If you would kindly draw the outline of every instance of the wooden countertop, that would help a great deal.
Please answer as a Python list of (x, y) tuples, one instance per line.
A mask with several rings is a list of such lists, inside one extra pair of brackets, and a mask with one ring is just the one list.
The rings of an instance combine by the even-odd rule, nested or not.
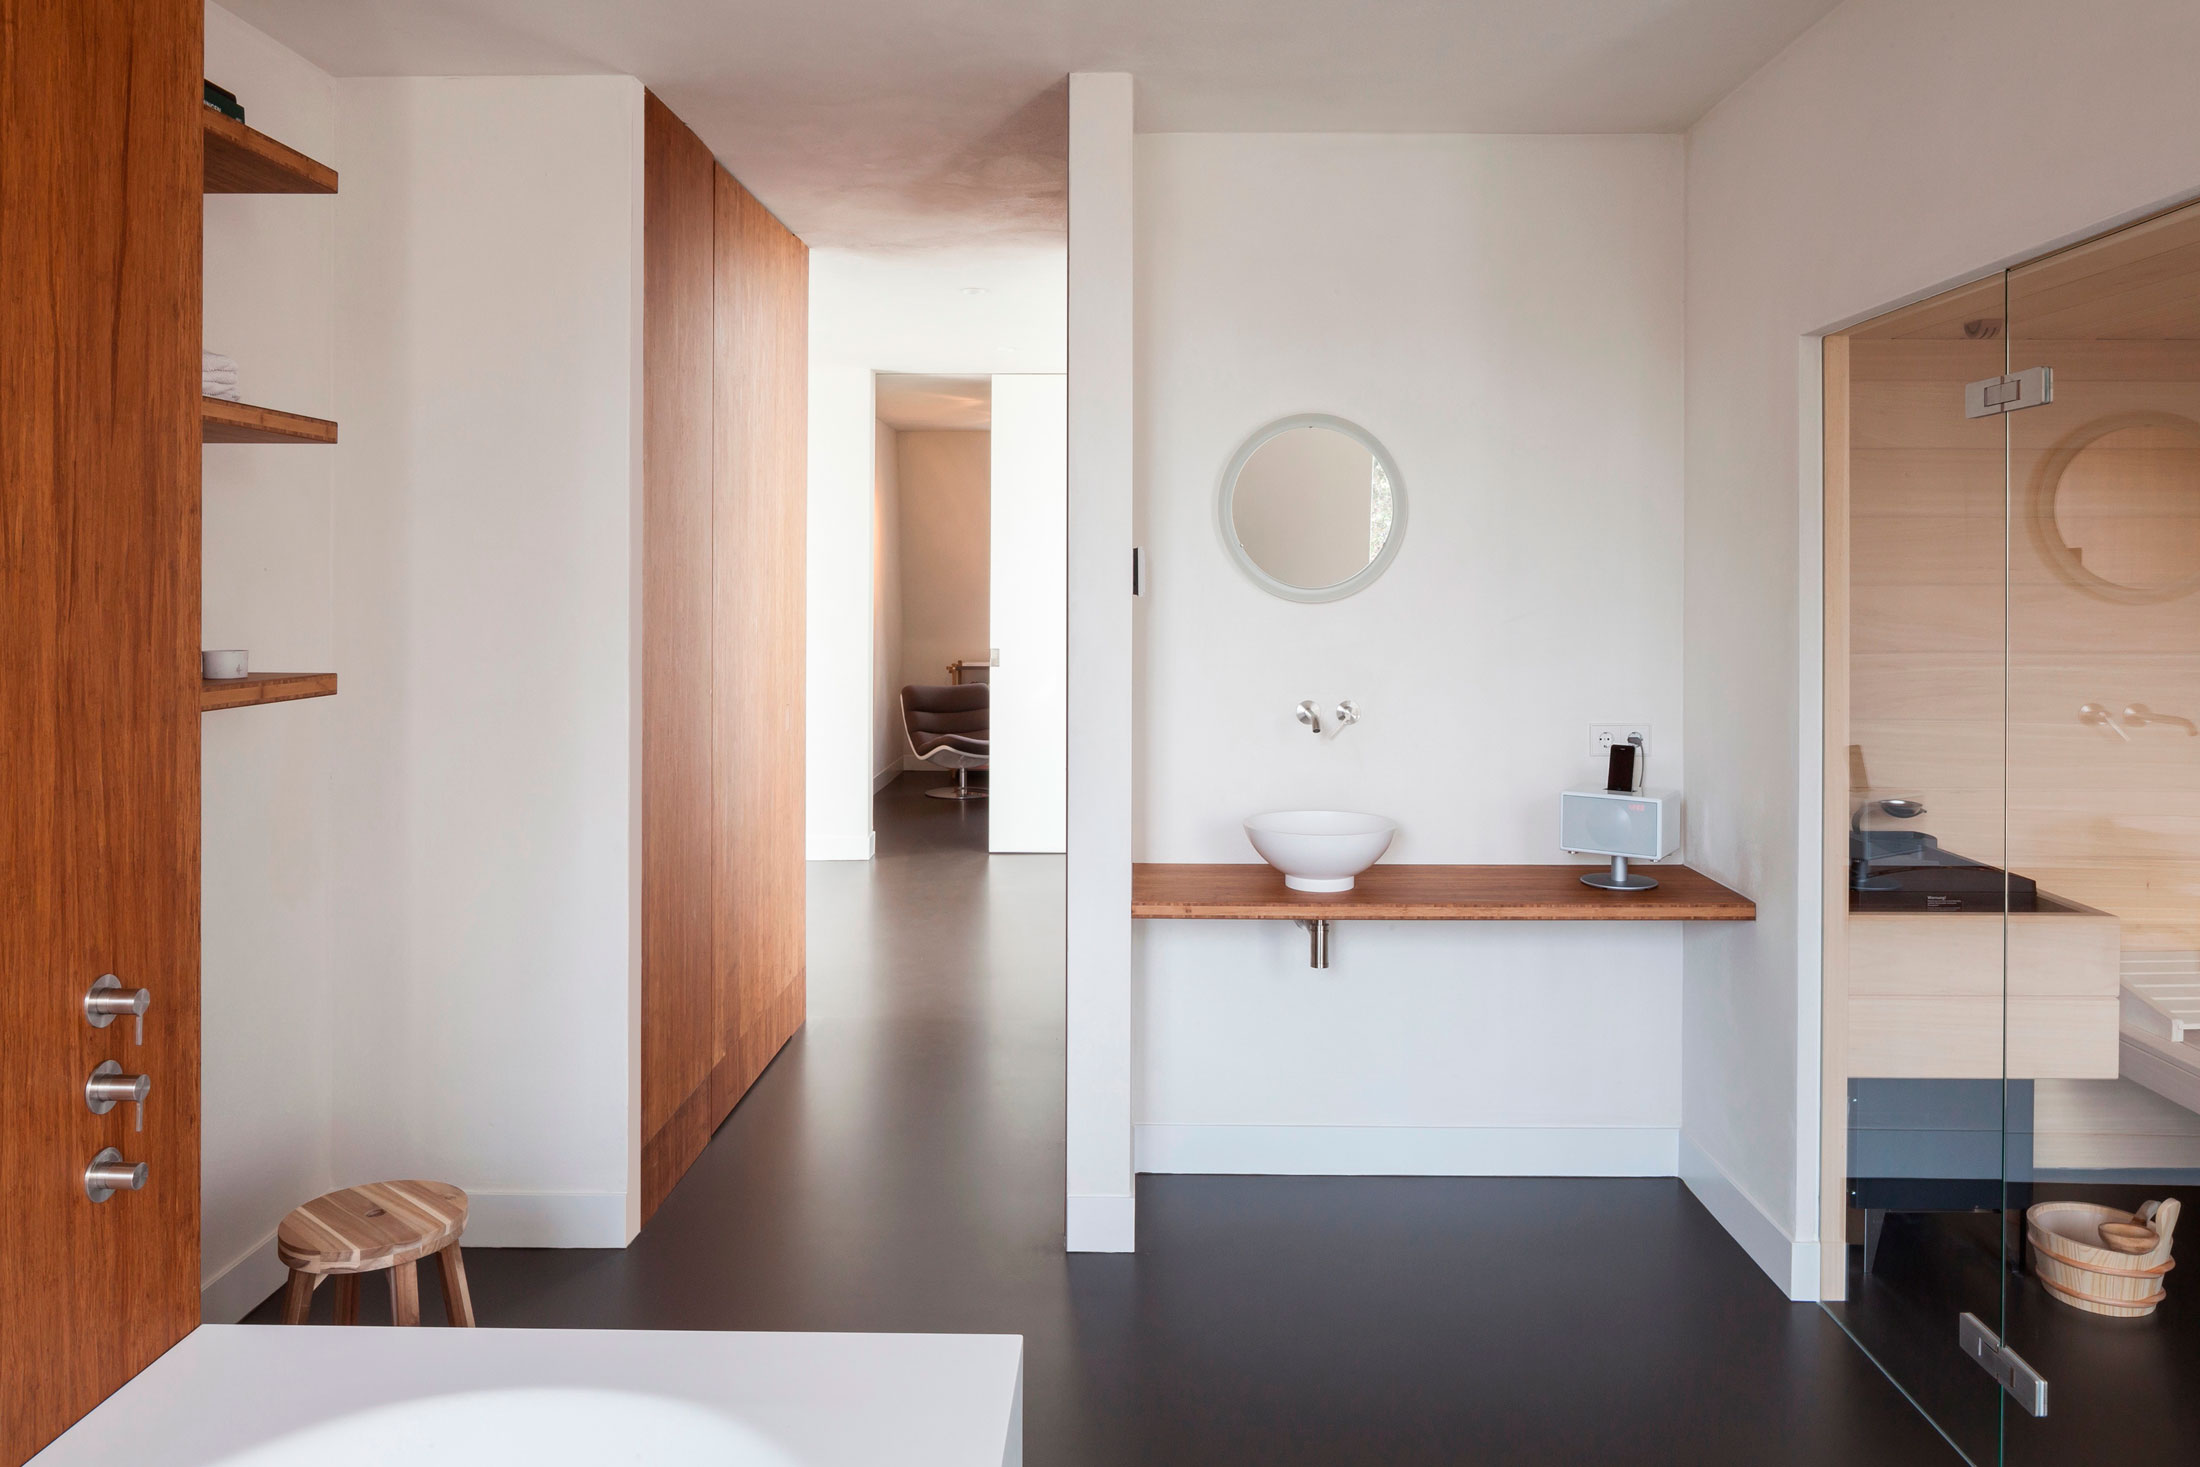
[(1755, 903), (1683, 865), (1637, 865), (1631, 869), (1655, 877), (1661, 884), (1648, 892), (1612, 892), (1586, 886), (1578, 878), (1595, 867), (1580, 864), (1499, 866), (1377, 865), (1360, 874), (1352, 891), (1334, 893), (1298, 892), (1287, 887), (1280, 872), (1262, 863), (1208, 864), (1134, 864), (1132, 916), (1155, 919), (1226, 919), (1648, 921), (1755, 920)]

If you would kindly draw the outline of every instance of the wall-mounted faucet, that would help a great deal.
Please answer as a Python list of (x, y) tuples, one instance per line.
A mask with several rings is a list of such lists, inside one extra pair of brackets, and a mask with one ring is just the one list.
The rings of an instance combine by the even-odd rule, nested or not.
[(2093, 727), (2104, 727), (2128, 743), (2130, 737), (2108, 709), (2098, 704), (2089, 702), (2080, 706), (2077, 716), (2080, 723)]
[[(1333, 712), (1330, 736), (1334, 737), (1344, 729), (1360, 721), (1361, 714), (1355, 702), (1348, 699), (1339, 703)], [(1295, 710), (1296, 721), (1309, 728), (1318, 738), (1324, 731), (1323, 719), (1317, 704), (1311, 699), (1300, 701)]]
[(2184, 730), (2187, 736), (2200, 735), (2200, 728), (2190, 719), (2156, 713), (2143, 703), (2133, 703), (2124, 708), (2122, 715), (2125, 724), (2142, 725), (2153, 723), (2178, 726)]

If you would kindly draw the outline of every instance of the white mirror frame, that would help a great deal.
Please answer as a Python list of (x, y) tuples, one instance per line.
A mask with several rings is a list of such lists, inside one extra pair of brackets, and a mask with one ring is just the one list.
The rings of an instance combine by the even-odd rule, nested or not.
[[(1408, 521), (1408, 493), (1401, 474), (1385, 447), (1371, 434), (1355, 423), (1327, 414), (1305, 414), (1280, 419), (1263, 426), (1248, 437), (1232, 457), (1222, 475), (1216, 499), (1216, 526), (1227, 554), (1250, 580), (1273, 596), (1300, 603), (1321, 603), (1344, 599), (1368, 587), (1388, 569), (1402, 544)], [(1270, 575), (1252, 559), (1235, 534), (1233, 504), (1238, 477), (1254, 453), (1268, 441), (1290, 430), (1320, 427), (1344, 434), (1363, 446), (1381, 466), (1392, 490), (1392, 527), (1382, 549), (1365, 567), (1346, 580), (1324, 587), (1307, 588), (1288, 584)]]

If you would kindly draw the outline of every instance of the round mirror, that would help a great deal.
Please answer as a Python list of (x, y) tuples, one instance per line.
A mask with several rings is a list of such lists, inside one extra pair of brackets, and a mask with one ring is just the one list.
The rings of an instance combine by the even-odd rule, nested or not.
[(2200, 588), (2200, 423), (2167, 413), (2144, 411), (2105, 416), (2076, 430), (2048, 453), (2035, 484), (2033, 524), (2037, 543), (2051, 566), (2068, 582), (2103, 599), (2133, 604), (2166, 601)]
[(1326, 415), (1306, 415), (1273, 422), (1254, 433), (1235, 454), (1222, 478), (1218, 500), (1218, 528), (1231, 557), (1262, 588), (1279, 597), (1304, 602), (1335, 600), (1355, 593), (1379, 577), (1395, 557), (1406, 527), (1406, 494), (1396, 466), (1380, 443), (1357, 425)]

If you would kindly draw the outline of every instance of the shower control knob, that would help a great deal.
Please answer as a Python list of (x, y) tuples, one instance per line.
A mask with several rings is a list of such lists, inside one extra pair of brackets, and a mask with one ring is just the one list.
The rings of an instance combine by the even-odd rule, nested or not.
[(118, 1148), (108, 1147), (99, 1152), (84, 1171), (84, 1189), (89, 1200), (97, 1204), (107, 1200), (118, 1190), (141, 1190), (146, 1184), (149, 1169), (145, 1163), (125, 1163)]
[(85, 1086), (86, 1105), (94, 1115), (104, 1115), (123, 1102), (134, 1103), (137, 1108), (136, 1129), (143, 1132), (145, 1105), (152, 1081), (149, 1075), (126, 1075), (117, 1061), (108, 1060), (101, 1063), (92, 1073)]
[(148, 989), (124, 990), (115, 974), (107, 974), (94, 981), (83, 1000), (83, 1011), (87, 1022), (94, 1028), (107, 1028), (118, 1016), (129, 1015), (135, 1019), (135, 1043), (143, 1045), (144, 1016), (150, 1006), (151, 996)]

